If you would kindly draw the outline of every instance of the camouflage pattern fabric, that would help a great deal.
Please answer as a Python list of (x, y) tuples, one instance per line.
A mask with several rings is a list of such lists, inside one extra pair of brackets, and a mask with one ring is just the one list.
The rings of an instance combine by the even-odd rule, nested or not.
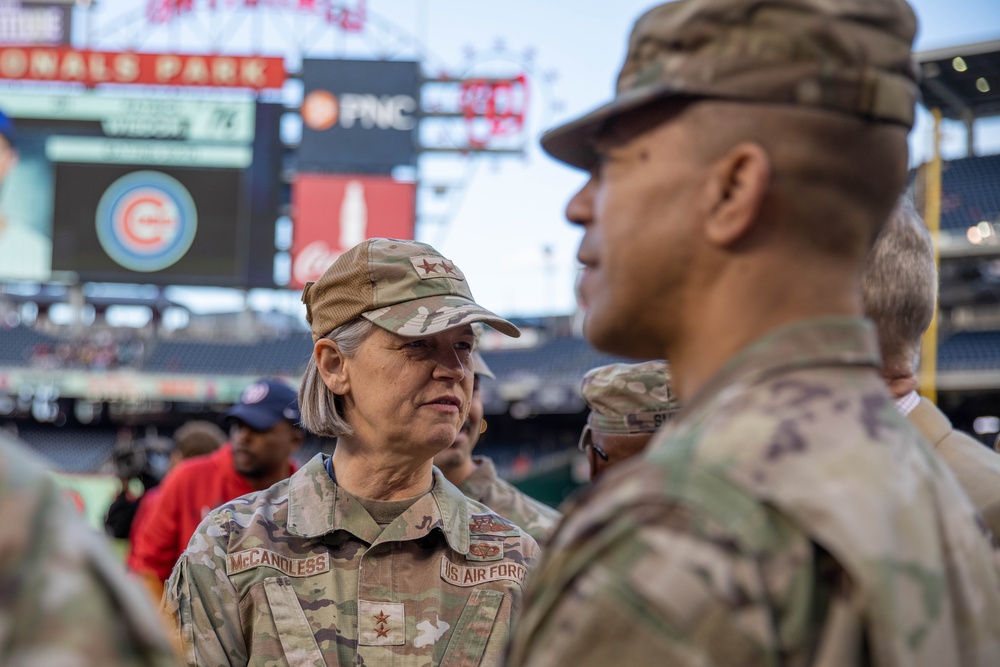
[(88, 666), (162, 666), (178, 664), (160, 618), (145, 592), (129, 579), (118, 558), (110, 551), (104, 536), (91, 529), (64, 501), (51, 475), (18, 445), (0, 436), (0, 515), (3, 525), (0, 542), (0, 664), (19, 667)]
[(563, 517), (558, 511), (525, 494), (508, 482), (499, 478), (493, 461), (487, 457), (472, 456), (478, 468), (458, 487), (466, 496), (486, 506), (503, 517), (510, 520), (543, 545)]
[(652, 433), (666, 423), (679, 409), (680, 404), (670, 390), (668, 365), (662, 359), (634, 364), (611, 364), (592, 369), (585, 374), (581, 384), (581, 393), (591, 410), (587, 421), (593, 429), (604, 433), (619, 434)]
[(536, 559), (537, 544), (512, 523), (464, 496), (435, 469), (433, 489), (382, 530), (360, 504), (341, 491), (326, 471), (324, 455), (318, 455), (290, 478), (264, 491), (244, 496), (213, 511), (201, 524), (171, 576), (164, 595), (165, 609), (177, 619), (188, 665), (203, 667), (238, 665), (500, 665), (512, 622), (521, 604), (523, 578)]
[(542, 146), (552, 157), (585, 170), (596, 161), (593, 140), (596, 132), (612, 117), (670, 98), (694, 97), (801, 106), (852, 115), (867, 120), (912, 126), (919, 91), (910, 49), (918, 25), (913, 11), (904, 0), (679, 0), (654, 7), (637, 20), (629, 41), (627, 57), (618, 77), (615, 99), (582, 117), (547, 132), (541, 139)]
[(530, 578), (525, 607), (513, 641), (509, 666), (666, 665), (678, 666), (875, 665), (882, 667), (962, 667), (1000, 664), (1000, 586), (996, 558), (971, 507), (951, 473), (895, 407), (876, 371), (879, 362), (873, 326), (860, 320), (831, 318), (800, 323), (771, 333), (737, 355), (685, 406), (685, 413), (658, 433), (645, 453), (611, 470), (566, 516)]
[(432, 247), (415, 241), (376, 238), (364, 241), (340, 256), (315, 283), (306, 283), (301, 300), (305, 303), (314, 343), (334, 329), (362, 316), (384, 329), (402, 336), (414, 337), (438, 333), (461, 325), (482, 322), (512, 337), (518, 337), (520, 333), (516, 326), (476, 303), (462, 271)]

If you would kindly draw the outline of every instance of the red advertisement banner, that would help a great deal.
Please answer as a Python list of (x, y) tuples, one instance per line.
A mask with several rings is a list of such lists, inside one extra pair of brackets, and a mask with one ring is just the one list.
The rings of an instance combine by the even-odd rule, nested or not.
[(413, 239), (415, 220), (415, 184), (397, 182), (388, 177), (352, 175), (300, 174), (294, 183), (292, 191), (293, 229), (291, 287), (300, 288), (308, 281), (316, 281), (340, 254), (366, 239), (379, 237)]
[(75, 82), (91, 86), (104, 83), (261, 89), (281, 88), (286, 78), (283, 59), (278, 57), (84, 51), (62, 48), (8, 46), (0, 48), (0, 79)]

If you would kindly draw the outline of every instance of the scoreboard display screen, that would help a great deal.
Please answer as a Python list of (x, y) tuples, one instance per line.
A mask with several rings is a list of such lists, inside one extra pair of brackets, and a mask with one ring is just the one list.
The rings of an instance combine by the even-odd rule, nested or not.
[[(255, 287), (273, 286), (273, 232), (279, 204), (278, 177), (280, 166), (279, 109), (240, 97), (218, 99), (140, 96), (93, 91), (57, 93), (0, 90), (0, 108), (15, 120), (18, 161), (0, 190), (0, 214), (5, 222), (0, 237), (0, 279), (48, 280), (52, 271), (74, 272), (84, 281)], [(4, 262), (6, 242), (19, 244), (21, 256)]]

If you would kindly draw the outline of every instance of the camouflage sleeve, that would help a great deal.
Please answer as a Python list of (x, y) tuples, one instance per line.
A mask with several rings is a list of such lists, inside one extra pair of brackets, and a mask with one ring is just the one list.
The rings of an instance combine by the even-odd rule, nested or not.
[(740, 667), (777, 664), (781, 660), (783, 640), (795, 637), (801, 628), (775, 628), (771, 613), (774, 596), (785, 597), (805, 580), (800, 576), (811, 567), (811, 547), (806, 539), (793, 543), (764, 559), (739, 553), (731, 541), (692, 530), (676, 507), (648, 522), (626, 528), (636, 517), (621, 519), (604, 534), (617, 536), (595, 551), (589, 551), (582, 541), (565, 545), (531, 579), (528, 605), (512, 649), (510, 667), (605, 666), (609, 664)]
[(225, 558), (216, 554), (225, 554), (228, 538), (225, 516), (218, 510), (211, 513), (202, 521), (174, 569), (165, 587), (163, 605), (166, 611), (175, 621), (186, 663), (192, 667), (225, 667), (247, 664), (248, 656), (242, 632), (238, 595), (227, 574)]
[(47, 667), (51, 665), (81, 665), (162, 666), (178, 664), (160, 618), (142, 590), (128, 576), (102, 536), (94, 531), (60, 501), (59, 492), (46, 474), (3, 482), (0, 518), (6, 527), (0, 545), (4, 555), (0, 565), (0, 664), (24, 667)]

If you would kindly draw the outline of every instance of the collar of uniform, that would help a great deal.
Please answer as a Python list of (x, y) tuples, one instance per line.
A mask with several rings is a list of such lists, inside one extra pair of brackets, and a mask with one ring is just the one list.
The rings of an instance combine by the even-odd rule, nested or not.
[(487, 457), (475, 456), (471, 458), (477, 467), (459, 486), (459, 489), (467, 496), (481, 502), (486, 495), (489, 488), (497, 478), (497, 474), (495, 466), (491, 459)]
[[(360, 504), (347, 502), (342, 491), (330, 477), (325, 464), (327, 455), (316, 454), (289, 482), (288, 532), (301, 537), (315, 538), (340, 530), (345, 530), (370, 544), (381, 541), (416, 539), (427, 534), (436, 528), (440, 528), (452, 549), (462, 554), (468, 553), (470, 517), (466, 497), (435, 468), (432, 492), (417, 500), (403, 515), (384, 530), (380, 530), (368, 513)], [(412, 520), (419, 515), (419, 520)]]
[(881, 363), (874, 324), (862, 318), (828, 317), (804, 320), (776, 329), (751, 343), (727, 362), (686, 405), (678, 418), (684, 420), (683, 415), (690, 415), (722, 391), (752, 386), (772, 376), (800, 369), (828, 366), (864, 366), (877, 369)]

